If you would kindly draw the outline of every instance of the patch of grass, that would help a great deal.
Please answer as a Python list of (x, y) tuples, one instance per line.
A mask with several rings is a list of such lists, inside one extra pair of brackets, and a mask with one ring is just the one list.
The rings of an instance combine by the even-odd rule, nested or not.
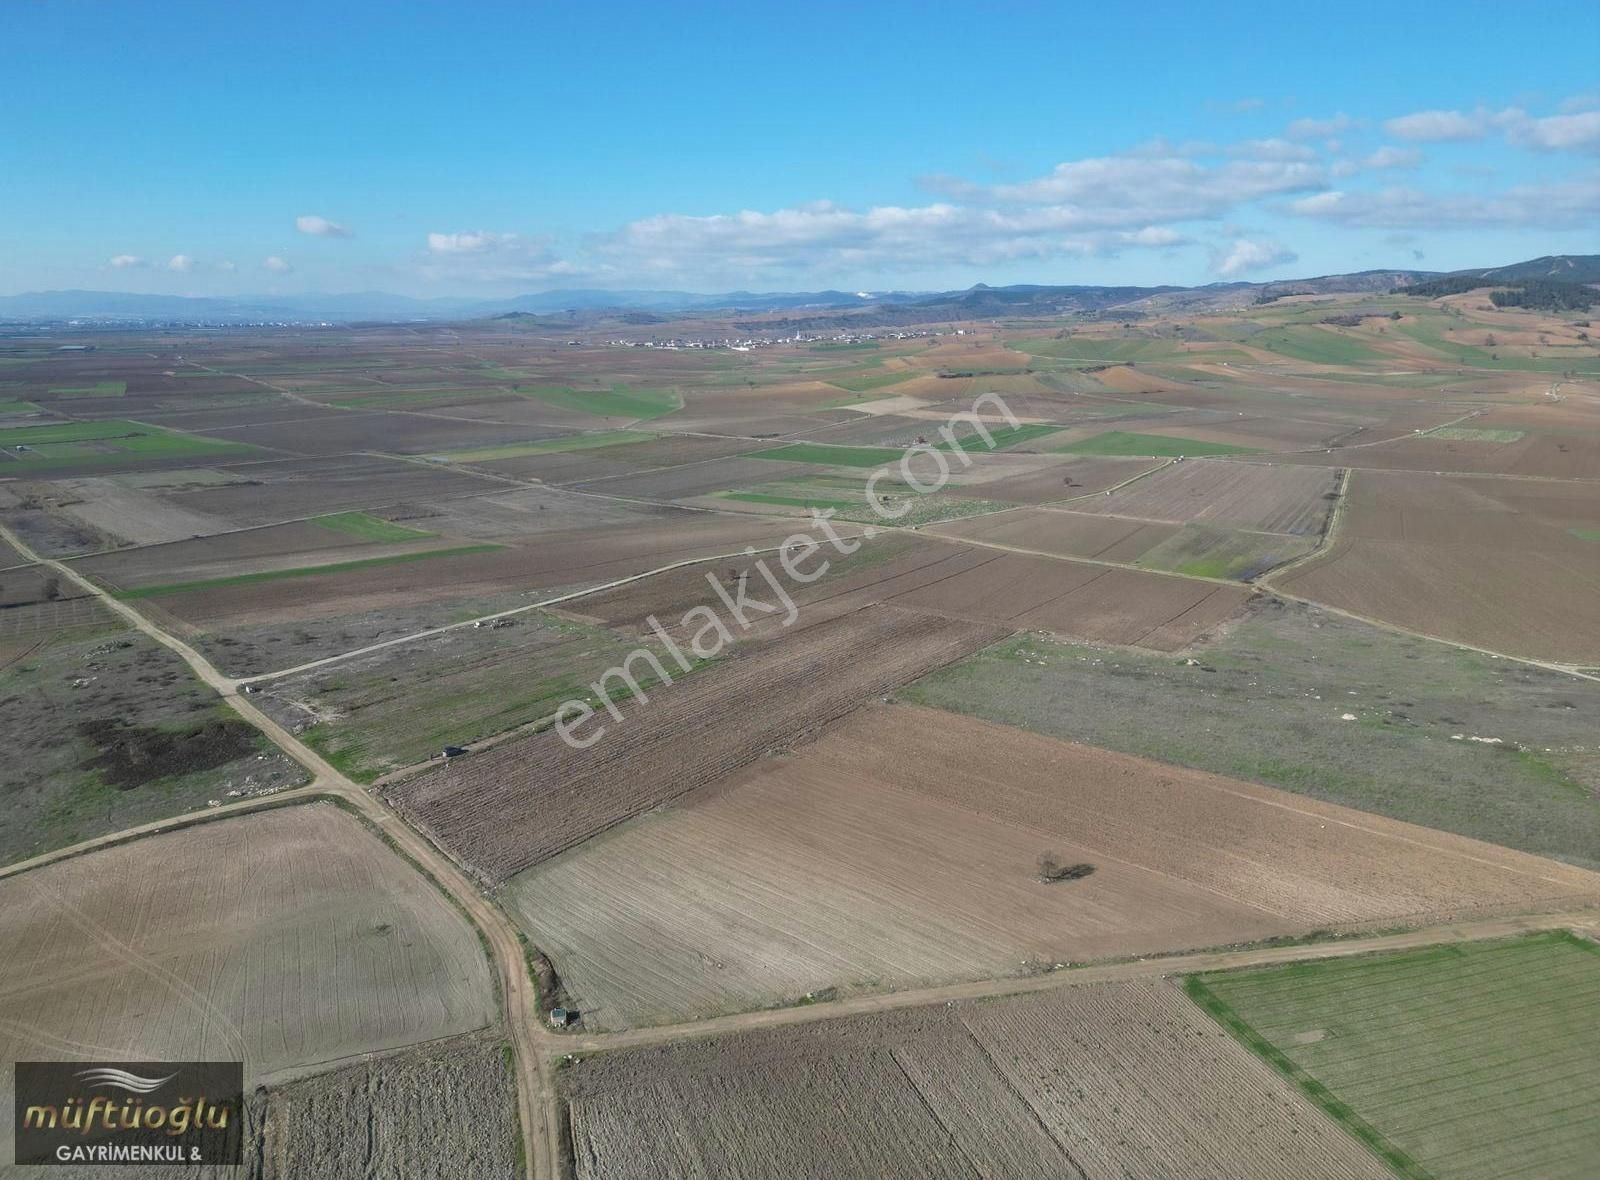
[(1600, 1100), (1600, 1075), (1591, 1066), (1600, 1049), (1600, 1027), (1589, 1017), (1600, 1002), (1600, 947), (1565, 931), (1191, 976), (1184, 983), (1189, 995), (1250, 1050), (1269, 1063), (1404, 1177), (1490, 1178), (1516, 1172), (1559, 1180), (1589, 1176), (1600, 1145), (1600, 1125), (1572, 1114)]
[(808, 497), (778, 495), (759, 493), (727, 491), (716, 494), (718, 498), (742, 502), (811, 508), (830, 509), (838, 511), (857, 511), (863, 506), (860, 502), (836, 500)]
[(1590, 542), (1600, 542), (1600, 529), (1575, 527), (1568, 530), (1570, 534), (1582, 540)]
[(1249, 361), (1249, 355), (1237, 349), (1220, 349), (1204, 352), (1190, 352), (1183, 347), (1183, 341), (1161, 338), (1088, 335), (1073, 335), (1062, 338), (1039, 338), (1017, 341), (1010, 346), (1032, 356), (1113, 363), (1186, 359)]
[(779, 461), (811, 463), (820, 465), (871, 468), (897, 462), (903, 453), (900, 449), (865, 446), (861, 447), (808, 443), (795, 443), (767, 450), (753, 452), (746, 457)]
[(294, 578), (340, 574), (360, 569), (367, 569), (416, 561), (488, 552), (503, 548), (494, 544), (473, 545), (408, 553), (315, 566), (266, 571), (218, 578), (143, 587), (114, 592), (119, 599), (133, 600)]
[(1433, 1174), (1422, 1168), (1416, 1160), (1393, 1144), (1324, 1085), (1296, 1065), (1289, 1057), (1259, 1034), (1224, 1001), (1214, 994), (1199, 977), (1189, 976), (1183, 981), (1186, 994), (1248, 1049), (1286, 1077), (1309, 1099), (1383, 1160), (1396, 1174), (1409, 1180), (1435, 1180)]
[(402, 542), (430, 537), (434, 534), (421, 530), (405, 527), (359, 511), (351, 511), (317, 517), (311, 522), (325, 528), (366, 541), (379, 542)]
[(529, 442), (446, 452), (440, 457), (457, 462), (481, 462), (533, 455), (603, 448), (630, 443), (651, 441), (659, 436), (653, 433), (621, 430), (577, 435)]
[(126, 394), (126, 383), (122, 381), (101, 381), (93, 385), (73, 387), (50, 387), (48, 391), (51, 396), (62, 398), (104, 398), (121, 397)]
[(1065, 453), (1106, 456), (1158, 457), (1198, 456), (1258, 453), (1259, 449), (1170, 436), (1162, 436), (1120, 431), (1110, 431), (1053, 449), (1053, 453)]
[(1330, 365), (1362, 365), (1382, 360), (1384, 356), (1362, 340), (1334, 329), (1317, 325), (1292, 325), (1257, 333), (1249, 338), (1249, 344), (1298, 360)]
[(658, 417), (682, 408), (682, 398), (673, 390), (647, 389), (616, 385), (607, 390), (591, 390), (562, 386), (529, 386), (515, 385), (513, 391), (564, 409), (597, 416), (642, 419)]
[(39, 406), (33, 403), (19, 400), (0, 400), (0, 415), (29, 414), (42, 412)]
[(875, 341), (861, 341), (863, 342), (847, 343), (843, 342), (814, 344), (810, 346), (810, 351), (817, 352), (871, 351), (879, 349), (880, 345)]
[(0, 428), (0, 447), (9, 452), (8, 472), (40, 470), (64, 466), (101, 466), (124, 465), (131, 460), (147, 457), (164, 460), (202, 455), (245, 455), (258, 453), (254, 447), (174, 431), (129, 420), (111, 419), (88, 422), (77, 421), (44, 425)]
[[(900, 689), (899, 697), (1075, 741), (1249, 781), (1600, 870), (1600, 760), (1593, 752), (1592, 716), (1600, 716), (1600, 685), (1531, 667), (1508, 674), (1503, 661), (1427, 640), (1397, 635), (1311, 608), (1263, 603), (1195, 655), (1201, 666), (1189, 666), (1169, 655), (1025, 637), (1005, 641)], [(1458, 733), (1501, 737), (1504, 747), (1454, 740)]]
[[(597, 703), (591, 685), (609, 668), (620, 665), (638, 643), (601, 627), (576, 623), (529, 611), (504, 628), (462, 631), (417, 644), (402, 645), (357, 664), (303, 673), (264, 684), (257, 703), (283, 722), (306, 717), (300, 701), (314, 704), (322, 718), (304, 732), (305, 741), (350, 777), (367, 783), (393, 770), (437, 757), (444, 745), (471, 745), (508, 730), (548, 720), (566, 699)], [(646, 694), (658, 685), (654, 673), (637, 664)], [(685, 673), (664, 653), (663, 664), (676, 683)], [(395, 692), (396, 681), (406, 684), (406, 692)], [(621, 704), (625, 685), (614, 696)]]
[(1281, 535), (1235, 530), (1191, 523), (1169, 538), (1155, 545), (1138, 556), (1136, 564), (1191, 576), (1240, 581), (1248, 581), (1285, 562), (1309, 553), (1316, 543), (1313, 537)]
[(1462, 441), (1475, 441), (1501, 443), (1508, 443), (1518, 441), (1527, 436), (1525, 431), (1506, 429), (1480, 429), (1464, 427), (1439, 427), (1422, 432), (1424, 437)]
[[(1025, 424), (1015, 427), (989, 428), (993, 450), (1001, 450), (1060, 432), (1067, 427), (1048, 424)], [(963, 449), (970, 452), (980, 452), (991, 447), (974, 431), (960, 434), (957, 440)], [(937, 449), (948, 451), (955, 449), (955, 445), (947, 441), (942, 441), (936, 444)]]
[(1432, 314), (1419, 314), (1395, 326), (1397, 330), (1449, 359), (1467, 367), (1492, 370), (1558, 373), (1570, 371), (1587, 374), (1600, 374), (1600, 358), (1593, 355), (1557, 357), (1535, 357), (1518, 355), (1522, 346), (1484, 347), (1450, 340), (1445, 334), (1448, 329), (1459, 327), (1477, 327), (1469, 322)]
[(830, 378), (828, 383), (853, 392), (862, 393), (895, 385), (920, 375), (914, 370), (870, 372), (858, 375)]

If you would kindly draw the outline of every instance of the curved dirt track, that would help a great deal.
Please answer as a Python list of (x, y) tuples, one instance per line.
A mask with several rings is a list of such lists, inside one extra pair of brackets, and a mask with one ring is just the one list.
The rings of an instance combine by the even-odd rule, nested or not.
[[(390, 811), (271, 718), (233, 691), (233, 684), (197, 652), (62, 562), (41, 559), (8, 529), (0, 525), (0, 536), (25, 556), (40, 562), (95, 596), (136, 629), (180, 655), (199, 678), (221, 694), (231, 707), (314, 775), (310, 786), (240, 806), (211, 809), (205, 818), (238, 815), (242, 810), (281, 805), (289, 798), (334, 797), (350, 807), (426, 874), (463, 910), (485, 938), (498, 973), (507, 1033), (515, 1051), (523, 1140), (528, 1146), (529, 1177), (556, 1176), (560, 1132), (551, 1065), (543, 1042), (548, 1036), (539, 1017), (537, 992), (528, 973), (521, 941), (504, 917), (469, 884), (452, 863)], [(86, 850), (81, 845), (10, 868), (14, 872)], [(126, 832), (89, 842), (94, 848), (122, 841), (132, 835)], [(149, 832), (170, 828), (181, 819), (144, 826)]]

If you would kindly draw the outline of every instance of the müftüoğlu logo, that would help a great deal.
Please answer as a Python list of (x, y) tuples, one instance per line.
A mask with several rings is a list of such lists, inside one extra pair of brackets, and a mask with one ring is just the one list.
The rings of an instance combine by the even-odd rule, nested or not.
[(18, 1062), (15, 1067), (15, 1160), (18, 1165), (87, 1164), (237, 1165), (242, 1159), (243, 1071), (241, 1062)]

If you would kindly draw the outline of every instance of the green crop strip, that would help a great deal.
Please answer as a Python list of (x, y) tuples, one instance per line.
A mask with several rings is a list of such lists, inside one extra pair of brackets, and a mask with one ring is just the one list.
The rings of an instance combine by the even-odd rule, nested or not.
[(1247, 1048), (1265, 1061), (1295, 1085), (1305, 1096), (1374, 1152), (1405, 1180), (1437, 1180), (1434, 1176), (1409, 1155), (1391, 1142), (1328, 1088), (1296, 1064), (1241, 1017), (1227, 1002), (1210, 990), (1197, 975), (1184, 978), (1184, 990), (1192, 999)]

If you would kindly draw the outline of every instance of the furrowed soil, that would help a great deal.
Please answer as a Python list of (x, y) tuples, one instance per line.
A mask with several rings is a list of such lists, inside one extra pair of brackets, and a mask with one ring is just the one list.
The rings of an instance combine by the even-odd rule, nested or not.
[(851, 1018), (587, 1058), (562, 1072), (580, 1180), (640, 1180), (666, 1175), (777, 1177), (1003, 1176), (1026, 1180), (1164, 1180), (1177, 1174), (1238, 1177), (1254, 1180), (1377, 1180), (1387, 1174), (1380, 1164), (1275, 1073), (1212, 1024), (1169, 983), (1071, 987), (1046, 995)]
[(257, 1138), (246, 1146), (247, 1180), (336, 1180), (362, 1176), (468, 1176), (490, 1180), (513, 1180), (524, 1175), (516, 1097), (517, 1081), (509, 1065), (509, 1047), (493, 1036), (472, 1036), (368, 1059), (358, 1064), (267, 1090)]
[(1521, 656), (1579, 665), (1600, 662), (1600, 546), (1582, 538), (1584, 529), (1600, 528), (1600, 493), (1587, 484), (1357, 471), (1351, 477), (1346, 514), (1328, 552), (1282, 576), (1283, 589), (1341, 609), (1431, 635)]
[(1310, 607), (1262, 600), (1210, 646), (1182, 659), (1026, 637), (1000, 644), (900, 691), (901, 698), (1241, 779), (1600, 870), (1600, 754), (1589, 718), (1600, 714), (1600, 687), (1588, 681), (1395, 634)]
[(650, 699), (621, 702), (622, 721), (600, 715), (574, 730), (578, 739), (599, 738), (590, 749), (574, 749), (554, 730), (514, 741), (385, 787), (384, 796), (467, 867), (489, 882), (499, 882), (636, 814), (681, 795), (775, 749), (791, 746), (863, 702), (1001, 637), (1003, 629), (981, 623), (961, 624), (882, 606), (810, 624), (747, 648), (733, 647), (718, 667), (650, 693)]
[[(1052, 964), (1186, 949), (1453, 912), (1496, 911), (1600, 897), (1600, 874), (1262, 788), (925, 709), (868, 706), (798, 751), (736, 774), (708, 792), (625, 825), (515, 877), (504, 894), (520, 924), (555, 963), (569, 994), (593, 1028), (676, 1022), (799, 1000), (812, 992), (895, 989), (1014, 973)], [(1038, 867), (1044, 853), (1064, 865), (1090, 866), (1077, 880), (1045, 882)]]
[[(404, 1046), (485, 1027), (495, 1020), (494, 984), (475, 930), (426, 880), (351, 816), (329, 804), (311, 804), (207, 823), (74, 857), (0, 882), (0, 1059), (244, 1060), (247, 1084), (275, 1072), (301, 1069), (344, 1056)], [(0, 1074), (0, 1164), (11, 1162), (11, 1069)]]
[(1277, 533), (1314, 534), (1322, 530), (1337, 482), (1335, 471), (1199, 459), (1170, 465), (1111, 494), (1073, 504), (1074, 511), (1178, 523), (1194, 522)]
[(1193, 996), (1248, 1045), (1309, 1091), (1405, 1177), (1486, 1180), (1517, 1174), (1565, 1180), (1591, 1176), (1600, 1153), (1600, 1123), (1582, 1114), (1600, 1100), (1600, 1028), (1591, 1017), (1600, 1001), (1600, 946), (1562, 931), (1510, 939), (1200, 976), (1190, 981)]

